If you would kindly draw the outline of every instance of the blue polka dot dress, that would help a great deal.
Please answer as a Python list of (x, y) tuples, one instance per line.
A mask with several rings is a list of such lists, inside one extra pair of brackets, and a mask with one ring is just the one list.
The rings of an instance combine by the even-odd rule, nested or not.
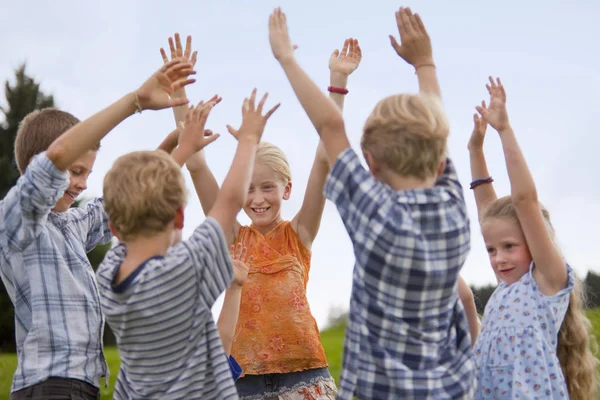
[(529, 272), (518, 281), (510, 285), (501, 282), (487, 303), (482, 323), (482, 330), (477, 339), (474, 350), (478, 379), (475, 399), (524, 399), (531, 400), (568, 399), (569, 395), (556, 352), (558, 334), (569, 304), (569, 297), (574, 285), (574, 277), (572, 269), (567, 265), (568, 275), (568, 286), (553, 296), (546, 296), (541, 293), (532, 275), (534, 266), (532, 262)]

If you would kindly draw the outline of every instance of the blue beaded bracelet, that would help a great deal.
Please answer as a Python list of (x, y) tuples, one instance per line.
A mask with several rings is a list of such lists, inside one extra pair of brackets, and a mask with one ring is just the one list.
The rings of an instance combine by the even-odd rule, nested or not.
[(470, 185), (470, 189), (473, 189), (482, 184), (488, 183), (492, 183), (494, 180), (491, 176), (487, 178), (474, 179), (476, 180), (472, 181)]

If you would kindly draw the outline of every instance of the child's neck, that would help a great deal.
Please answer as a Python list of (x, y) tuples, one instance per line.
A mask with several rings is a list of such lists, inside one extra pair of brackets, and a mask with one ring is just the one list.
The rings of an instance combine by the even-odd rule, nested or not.
[(391, 187), (394, 191), (409, 190), (426, 188), (430, 188), (434, 186), (436, 181), (436, 177), (434, 176), (429, 178), (423, 179), (418, 178), (410, 176), (403, 176), (396, 174), (387, 172), (382, 172), (380, 176), (381, 181), (382, 181)]
[(165, 232), (149, 237), (139, 237), (130, 241), (124, 242), (127, 248), (127, 254), (119, 268), (115, 277), (115, 284), (118, 284), (124, 280), (140, 266), (145, 261), (152, 257), (166, 254), (171, 242), (171, 232)]
[(272, 222), (267, 225), (263, 225), (259, 226), (252, 223), (252, 227), (262, 234), (264, 236), (266, 235), (280, 224), (282, 221), (281, 215), (277, 215), (279, 216), (272, 221)]

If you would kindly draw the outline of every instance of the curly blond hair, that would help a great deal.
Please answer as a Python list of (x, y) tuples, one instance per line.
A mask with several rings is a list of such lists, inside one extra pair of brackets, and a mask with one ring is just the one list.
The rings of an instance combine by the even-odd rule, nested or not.
[(382, 167), (401, 176), (407, 176), (425, 179), (435, 176), (441, 163), (445, 159), (447, 140), (449, 133), (449, 125), (439, 97), (433, 95), (420, 93), (415, 95), (409, 94), (400, 94), (385, 98), (378, 103), (365, 123), (361, 140), (361, 147), (364, 152), (369, 152), (375, 160), (381, 163)]
[(105, 177), (103, 185), (105, 208), (110, 220), (114, 227), (120, 240), (125, 241), (162, 232), (174, 220), (177, 209), (185, 205), (187, 193), (184, 179), (179, 166), (170, 155), (162, 151), (140, 151), (129, 153), (117, 159)]
[[(558, 335), (558, 342), (556, 352), (565, 378), (570, 400), (588, 400), (597, 398), (599, 381), (598, 375), (597, 344), (591, 329), (591, 324), (584, 312), (585, 300), (580, 279), (576, 278), (574, 288), (570, 294), (569, 305)], [(490, 218), (509, 218), (520, 227), (518, 217), (510, 196), (506, 196), (495, 200), (484, 209), (482, 215), (482, 222)], [(556, 236), (550, 220), (550, 213), (540, 204), (545, 223), (552, 237)]]

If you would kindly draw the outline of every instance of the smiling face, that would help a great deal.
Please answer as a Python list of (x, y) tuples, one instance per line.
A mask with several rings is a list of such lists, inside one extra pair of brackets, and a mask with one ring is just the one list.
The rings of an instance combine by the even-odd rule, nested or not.
[(493, 269), (498, 279), (503, 281), (509, 285), (519, 280), (522, 276), (528, 272), (532, 259), (527, 243), (521, 228), (514, 220), (504, 217), (493, 217), (485, 220), (482, 224), (482, 232), (484, 240)]
[(62, 198), (59, 199), (52, 211), (57, 212), (63, 212), (68, 210), (75, 201), (75, 200), (87, 187), (87, 180), (90, 174), (96, 159), (97, 151), (95, 150), (90, 150), (73, 162), (73, 163), (68, 170), (70, 175), (70, 183)]
[(252, 222), (252, 225), (265, 235), (268, 232), (281, 222), (281, 204), (282, 200), (288, 200), (291, 193), (291, 182), (285, 183), (280, 175), (264, 163), (256, 162), (244, 210)]

